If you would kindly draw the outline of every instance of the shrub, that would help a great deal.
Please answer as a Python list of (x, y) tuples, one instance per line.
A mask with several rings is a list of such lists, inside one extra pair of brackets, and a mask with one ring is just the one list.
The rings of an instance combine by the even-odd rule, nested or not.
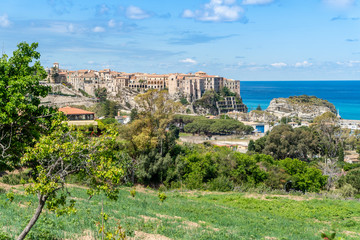
[(339, 190), (338, 188), (338, 192), (342, 195), (341, 196), (345, 198), (354, 197), (356, 192), (358, 191), (351, 185), (347, 183), (345, 183)]
[(322, 175), (321, 170), (317, 169), (313, 167), (308, 167), (306, 163), (297, 159), (286, 158), (286, 159), (279, 161), (279, 166), (285, 169), (287, 174), (291, 175), (292, 189), (297, 190), (304, 192), (306, 191), (315, 192), (319, 192), (325, 185), (327, 180), (327, 176)]
[(160, 201), (163, 202), (165, 201), (167, 197), (165, 193), (161, 192), (159, 192), (158, 195)]
[(223, 192), (230, 191), (234, 189), (233, 183), (229, 178), (224, 176), (221, 176), (209, 181), (208, 185), (208, 189), (212, 191), (219, 191)]
[(12, 239), (6, 232), (0, 231), (0, 240), (11, 240)]
[(354, 169), (348, 172), (345, 177), (345, 182), (353, 186), (357, 191), (358, 192), (360, 192), (360, 168), (356, 168), (358, 169)]
[(1, 182), (5, 183), (6, 184), (13, 185), (17, 185), (22, 183), (22, 180), (26, 182), (29, 180), (29, 176), (25, 172), (21, 172), (17, 174), (11, 174), (5, 175), (1, 178)]
[(130, 194), (134, 199), (136, 194), (136, 189), (134, 188), (133, 187), (130, 191)]

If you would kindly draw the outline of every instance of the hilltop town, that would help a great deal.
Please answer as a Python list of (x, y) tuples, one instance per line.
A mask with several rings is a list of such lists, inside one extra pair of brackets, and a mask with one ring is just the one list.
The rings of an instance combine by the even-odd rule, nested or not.
[(59, 63), (55, 63), (51, 69), (47, 68), (48, 76), (48, 83), (70, 83), (75, 90), (83, 91), (92, 96), (95, 96), (95, 90), (99, 88), (106, 88), (109, 96), (116, 96), (121, 89), (127, 88), (135, 90), (144, 91), (151, 89), (168, 89), (170, 95), (181, 95), (186, 98), (190, 102), (201, 98), (206, 90), (213, 90), (219, 92), (223, 87), (227, 87), (231, 92), (237, 94), (240, 98), (240, 81), (214, 75), (209, 75), (206, 73), (201, 71), (194, 73), (183, 74), (183, 73), (156, 74), (140, 73), (130, 73), (113, 71), (110, 69), (106, 69), (98, 71), (94, 70), (81, 70), (71, 71), (63, 69), (60, 69)]

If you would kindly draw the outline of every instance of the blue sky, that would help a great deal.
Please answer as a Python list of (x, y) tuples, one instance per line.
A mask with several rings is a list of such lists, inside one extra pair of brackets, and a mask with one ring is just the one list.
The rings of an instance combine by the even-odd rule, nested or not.
[(20, 41), (39, 42), (39, 50), (42, 54), (41, 61), (45, 67), (50, 67), (53, 62), (59, 62), (61, 67), (69, 70), (110, 68), (117, 71), (159, 73), (205, 71), (209, 73), (240, 80), (360, 80), (360, 0), (180, 0), (109, 0), (105, 1), (89, 0), (12, 0), (1, 2), (0, 15), (0, 42), (6, 54), (10, 55)]

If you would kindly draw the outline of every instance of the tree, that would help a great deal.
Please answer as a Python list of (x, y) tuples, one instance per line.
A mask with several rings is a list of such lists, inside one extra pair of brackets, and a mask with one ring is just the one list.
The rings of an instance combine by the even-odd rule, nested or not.
[(32, 184), (26, 187), (27, 194), (36, 194), (38, 197), (38, 206), (33, 216), (18, 238), (18, 240), (24, 239), (36, 222), (46, 204), (49, 210), (54, 211), (59, 215), (74, 211), (74, 202), (72, 199), (67, 207), (66, 199), (69, 194), (65, 188), (66, 178), (67, 176), (80, 173), (85, 174), (90, 180), (88, 194), (91, 196), (100, 191), (104, 191), (107, 196), (112, 199), (117, 199), (117, 192), (116, 186), (124, 173), (119, 160), (124, 156), (121, 151), (118, 151), (116, 141), (116, 135), (112, 134), (105, 134), (100, 137), (89, 137), (78, 131), (72, 131), (65, 125), (59, 125), (59, 122), (54, 122), (54, 128), (56, 128), (50, 135), (43, 135), (33, 148), (29, 147), (26, 153), (22, 159), (22, 163), (26, 166), (31, 166), (33, 170), (33, 177)]
[(261, 111), (262, 111), (262, 109), (260, 105), (261, 104), (259, 104), (256, 109), (256, 110)]
[(95, 91), (95, 96), (100, 100), (98, 101), (103, 102), (107, 100), (107, 90), (104, 86), (103, 88), (96, 88)]
[[(138, 173), (140, 171), (143, 181), (159, 181), (162, 177), (157, 175), (156, 169), (160, 170), (162, 161), (168, 162), (169, 158), (164, 159), (174, 145), (168, 141), (175, 141), (174, 138), (169, 137), (171, 134), (169, 127), (175, 111), (179, 110), (181, 104), (170, 99), (167, 91), (150, 90), (145, 93), (139, 95), (135, 98), (138, 108), (137, 117), (129, 124), (123, 127), (120, 132), (125, 140), (127, 140), (127, 149), (133, 160), (132, 179), (133, 183), (135, 180), (135, 166), (138, 166)], [(142, 174), (147, 172), (150, 168), (152, 174)]]
[(40, 81), (45, 79), (47, 74), (41, 65), (39, 61), (34, 61), (40, 59), (40, 53), (36, 51), (37, 43), (28, 44), (24, 42), (17, 45), (18, 49), (13, 52), (13, 56), (9, 58), (4, 54), (0, 60), (0, 171), (5, 170), (11, 170), (15, 168), (19, 165), (19, 160), (27, 146), (33, 145), (33, 140), (39, 138), (41, 134), (50, 131), (51, 119), (57, 118), (55, 109), (49, 108), (44, 106), (40, 106), (40, 98), (46, 96), (49, 92), (51, 88), (40, 84)]

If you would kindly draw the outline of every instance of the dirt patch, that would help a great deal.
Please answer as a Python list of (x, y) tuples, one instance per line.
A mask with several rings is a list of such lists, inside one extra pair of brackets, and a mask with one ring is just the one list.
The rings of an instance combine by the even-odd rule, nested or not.
[(249, 198), (254, 198), (267, 201), (271, 201), (276, 199), (277, 198), (284, 198), (297, 201), (308, 201), (313, 199), (315, 198), (309, 197), (300, 196), (286, 195), (280, 195), (264, 194), (248, 193), (244, 195), (244, 197)]
[(145, 222), (152, 221), (162, 221), (160, 219), (148, 216), (142, 215), (138, 215), (143, 219), (144, 219)]
[(263, 238), (266, 240), (276, 240), (279, 238), (266, 236)]
[(147, 233), (140, 231), (135, 231), (135, 237), (133, 238), (128, 238), (131, 240), (162, 240), (172, 240), (172, 239), (162, 235), (158, 234), (153, 234)]
[(183, 219), (181, 217), (175, 216), (164, 215), (160, 214), (156, 214), (157, 217), (168, 219)]
[(349, 231), (343, 231), (342, 233), (348, 236), (353, 237), (360, 237), (360, 233)]

